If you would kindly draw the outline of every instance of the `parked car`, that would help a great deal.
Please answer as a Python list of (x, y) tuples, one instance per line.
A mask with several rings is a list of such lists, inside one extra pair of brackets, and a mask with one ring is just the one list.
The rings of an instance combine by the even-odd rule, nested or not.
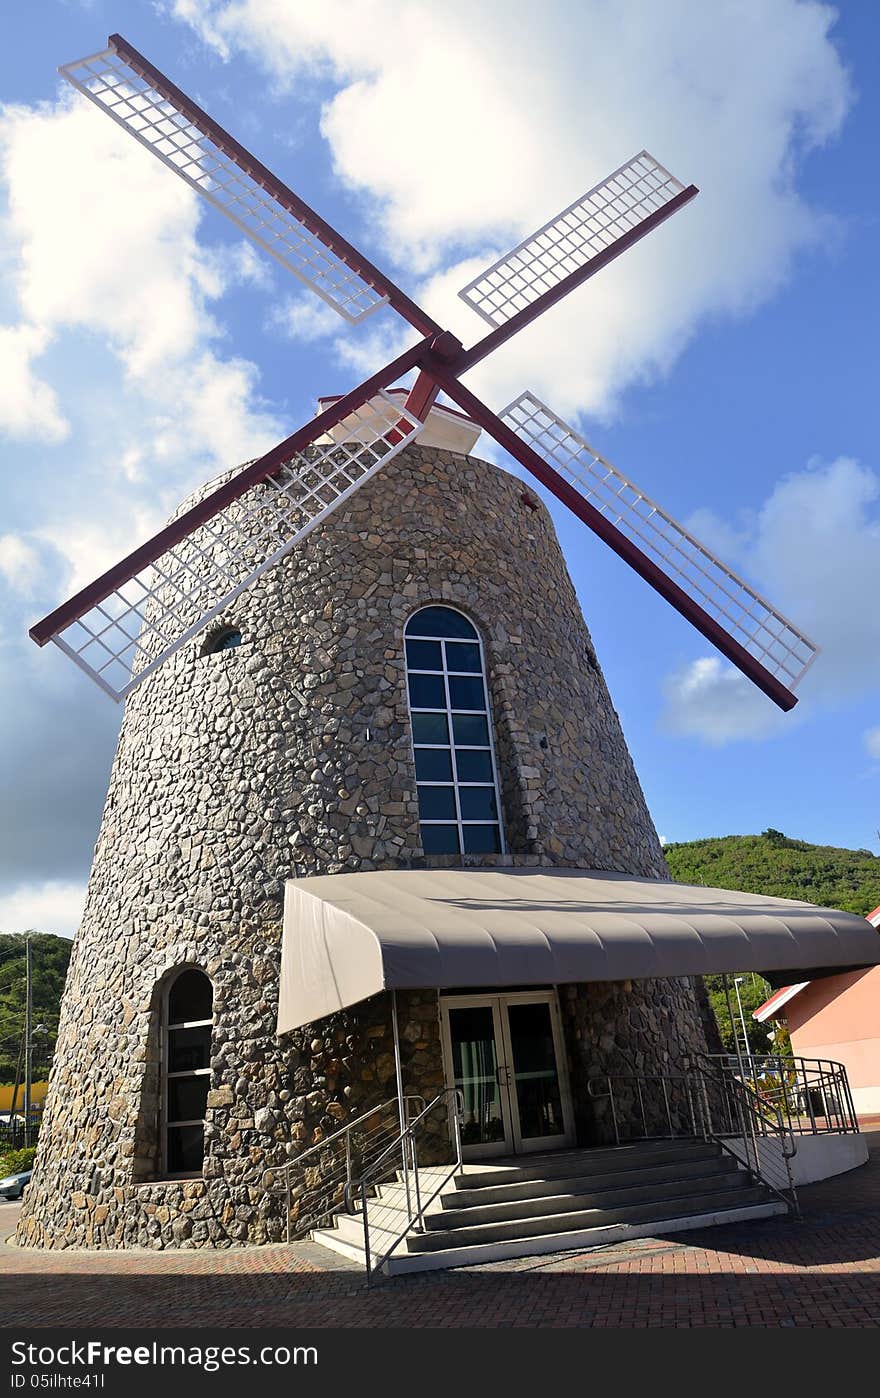
[(25, 1188), (31, 1179), (32, 1170), (26, 1170), (0, 1179), (0, 1197), (9, 1200), (15, 1200), (21, 1198)]

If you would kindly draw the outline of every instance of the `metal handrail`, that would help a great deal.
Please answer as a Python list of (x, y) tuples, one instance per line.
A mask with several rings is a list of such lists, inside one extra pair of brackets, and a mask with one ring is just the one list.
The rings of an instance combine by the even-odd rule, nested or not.
[[(618, 1106), (619, 1084), (627, 1084), (637, 1097), (643, 1134), (631, 1133), (626, 1139), (673, 1139), (682, 1137), (710, 1139), (744, 1166), (752, 1178), (759, 1181), (780, 1198), (794, 1215), (800, 1214), (791, 1163), (797, 1149), (795, 1136), (778, 1105), (765, 1101), (749, 1083), (744, 1083), (724, 1062), (712, 1063), (709, 1068), (693, 1069), (677, 1074), (617, 1075), (600, 1074), (588, 1080), (587, 1088), (590, 1099), (608, 1099), (616, 1144), (621, 1144), (622, 1136)], [(665, 1131), (662, 1116), (657, 1130), (649, 1130), (643, 1085), (659, 1085), (652, 1098), (655, 1107), (661, 1094), (665, 1117)], [(777, 1142), (781, 1166), (769, 1150), (761, 1150), (759, 1139)], [(669, 1093), (679, 1091), (679, 1113), (673, 1112)]]
[[(785, 1116), (788, 1128), (794, 1135), (813, 1134), (858, 1134), (860, 1130), (845, 1065), (834, 1060), (796, 1056), (742, 1054), (741, 1059), (744, 1075), (763, 1099), (779, 1106)], [(733, 1055), (696, 1055), (696, 1060), (714, 1071), (719, 1064), (727, 1071), (733, 1068)]]
[[(356, 1193), (359, 1197), (364, 1236), (364, 1253), (368, 1285), (385, 1264), (406, 1234), (415, 1229), (424, 1230), (424, 1212), (462, 1165), (461, 1123), (464, 1111), (464, 1098), (459, 1088), (449, 1087), (443, 1089), (407, 1126), (358, 1179), (346, 1188), (347, 1202), (353, 1202)], [(455, 1157), (446, 1175), (423, 1202), (419, 1175), (418, 1148), (419, 1129), (434, 1110), (445, 1101), (453, 1129)], [(372, 1200), (374, 1210), (382, 1206), (375, 1193), (379, 1186), (399, 1172), (403, 1174), (405, 1183), (405, 1221), (383, 1253), (374, 1260), (371, 1251), (369, 1211)], [(409, 1188), (410, 1175), (413, 1181), (413, 1192)]]
[[(341, 1160), (324, 1175), (325, 1184), (332, 1190), (335, 1186), (341, 1199), (346, 1198), (352, 1175), (353, 1156), (352, 1137), (360, 1133), (368, 1122), (382, 1112), (392, 1110), (396, 1113), (400, 1110), (398, 1098), (394, 1097), (379, 1103), (282, 1165), (270, 1167), (273, 1174), (284, 1173), (284, 1184), (287, 1242), (291, 1243), (291, 1172), (304, 1170), (314, 1163), (336, 1143), (344, 1140), (344, 1186)], [(321, 1209), (314, 1219), (297, 1228), (297, 1232), (307, 1232), (319, 1219), (332, 1211), (332, 1206)], [(425, 1101), (424, 1096), (412, 1094), (404, 1097), (404, 1112), (408, 1114), (410, 1103), (419, 1103), (424, 1109)], [(384, 1128), (378, 1127), (368, 1131), (365, 1140), (381, 1136)]]
[[(741, 1109), (738, 1114), (741, 1131), (739, 1138), (712, 1131), (712, 1136), (722, 1148), (746, 1165), (750, 1172), (785, 1203), (794, 1216), (801, 1216), (791, 1165), (797, 1150), (796, 1141), (778, 1106), (768, 1103), (750, 1085), (731, 1075), (725, 1081)], [(774, 1179), (774, 1164), (768, 1153), (761, 1152), (758, 1138), (771, 1140), (775, 1137), (778, 1143), (780, 1155), (784, 1163), (785, 1175), (783, 1179)], [(775, 1130), (768, 1130), (767, 1112), (771, 1110), (775, 1118)], [(742, 1161), (737, 1148), (739, 1139), (743, 1140), (746, 1159)]]
[[(692, 1130), (689, 1134), (698, 1135), (696, 1115), (692, 1092), (692, 1084), (687, 1074), (612, 1075), (601, 1074), (587, 1080), (587, 1094), (593, 1100), (608, 1098), (611, 1112), (616, 1144), (621, 1144), (621, 1136), (613, 1083), (627, 1083), (634, 1084), (639, 1103), (639, 1109), (642, 1120), (644, 1139), (666, 1139), (689, 1133), (674, 1130), (669, 1091), (670, 1086), (681, 1088), (686, 1093), (688, 1113)], [(642, 1084), (659, 1083), (662, 1093), (668, 1132), (649, 1132)], [(601, 1092), (596, 1089), (600, 1081), (607, 1082), (607, 1091)]]

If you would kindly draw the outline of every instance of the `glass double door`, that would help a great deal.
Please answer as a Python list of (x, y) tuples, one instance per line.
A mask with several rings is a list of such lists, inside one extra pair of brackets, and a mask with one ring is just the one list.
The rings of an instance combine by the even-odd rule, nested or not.
[(552, 1149), (574, 1144), (573, 1120), (557, 1002), (554, 990), (491, 996), (480, 994), (441, 997), (447, 1080), (460, 1090), (464, 1101), (462, 1140), (465, 1159)]

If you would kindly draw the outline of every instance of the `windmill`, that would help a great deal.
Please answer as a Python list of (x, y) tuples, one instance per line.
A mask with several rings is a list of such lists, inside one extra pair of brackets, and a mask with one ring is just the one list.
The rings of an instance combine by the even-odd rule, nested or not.
[[(532, 393), (525, 391), (497, 415), (461, 382), (463, 374), (696, 197), (696, 186), (685, 186), (643, 150), (475, 278), (459, 295), (491, 328), (467, 350), (124, 39), (113, 34), (106, 50), (59, 69), (68, 81), (353, 325), (387, 304), (419, 334), (418, 342), (183, 513), (165, 528), (30, 629), (36, 644), (55, 643), (109, 695), (119, 701), (291, 550), (390, 460), (416, 439), (441, 391), (610, 547), (784, 711), (798, 702), (793, 691), (817, 655), (815, 644)], [(412, 370), (417, 376), (402, 405), (388, 390)]]

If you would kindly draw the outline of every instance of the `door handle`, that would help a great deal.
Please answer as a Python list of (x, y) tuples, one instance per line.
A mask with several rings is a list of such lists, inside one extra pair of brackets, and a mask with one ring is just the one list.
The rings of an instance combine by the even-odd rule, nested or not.
[(499, 1086), (504, 1087), (509, 1087), (509, 1071), (507, 1065), (499, 1064), (496, 1068), (496, 1079)]

